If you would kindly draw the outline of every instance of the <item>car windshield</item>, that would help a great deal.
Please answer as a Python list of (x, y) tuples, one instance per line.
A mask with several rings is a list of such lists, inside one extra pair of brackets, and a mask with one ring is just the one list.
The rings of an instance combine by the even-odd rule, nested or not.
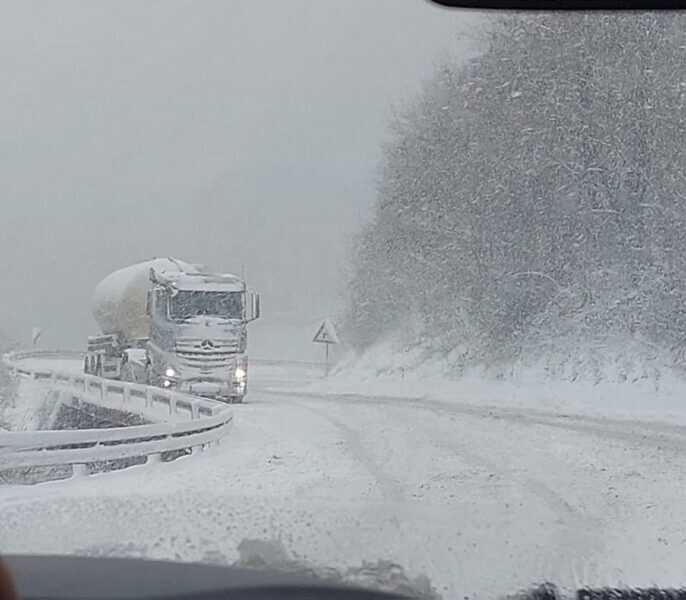
[(183, 290), (170, 297), (170, 315), (172, 319), (183, 320), (198, 316), (209, 316), (227, 319), (242, 319), (243, 312), (242, 292), (223, 292), (189, 291)]
[[(64, 0), (45, 2), (6, 1), (0, 18), (0, 553), (132, 557), (307, 572), (338, 581), (444, 599), (514, 598), (519, 591), (548, 581), (566, 594), (582, 586), (686, 587), (686, 12), (522, 12), (451, 10), (426, 0)], [(167, 297), (172, 282), (186, 290)]]

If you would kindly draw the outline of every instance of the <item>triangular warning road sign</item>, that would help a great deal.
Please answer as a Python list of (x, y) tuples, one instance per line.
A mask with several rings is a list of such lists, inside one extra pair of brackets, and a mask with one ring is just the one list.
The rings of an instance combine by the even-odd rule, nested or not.
[(328, 319), (325, 319), (318, 329), (313, 339), (313, 342), (331, 344), (339, 344), (339, 339), (332, 322)]

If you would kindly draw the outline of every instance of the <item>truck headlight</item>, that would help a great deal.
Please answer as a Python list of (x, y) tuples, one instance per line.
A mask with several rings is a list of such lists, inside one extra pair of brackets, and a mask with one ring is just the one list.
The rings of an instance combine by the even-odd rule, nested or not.
[(176, 376), (176, 371), (171, 367), (167, 367), (165, 371), (165, 376), (169, 378), (172, 378)]
[(239, 367), (238, 366), (235, 370), (234, 377), (238, 382), (242, 382), (245, 380), (246, 376), (246, 372), (243, 368)]

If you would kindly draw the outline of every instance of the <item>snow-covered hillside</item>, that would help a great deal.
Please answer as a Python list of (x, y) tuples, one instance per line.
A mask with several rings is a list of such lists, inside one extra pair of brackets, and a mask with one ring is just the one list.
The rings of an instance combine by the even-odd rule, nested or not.
[(582, 373), (574, 373), (572, 369), (580, 363), (563, 365), (558, 359), (556, 371), (549, 362), (528, 364), (520, 362), (498, 367), (460, 369), (460, 349), (445, 354), (416, 344), (410, 348), (401, 346), (396, 339), (388, 339), (359, 354), (350, 353), (339, 362), (329, 378), (316, 380), (306, 388), (312, 392), (436, 400), (457, 404), (466, 404), (484, 407), (527, 408), (561, 414), (576, 414), (647, 419), (668, 422), (686, 422), (686, 403), (684, 399), (686, 380), (680, 370), (656, 363), (647, 369), (630, 360), (630, 354), (615, 353), (615, 360), (602, 362), (589, 359), (594, 368)]
[(618, 358), (634, 365), (625, 376), (630, 379), (652, 369), (654, 362), (686, 366), (686, 214), (684, 210), (686, 151), (682, 138), (684, 119), (682, 78), (685, 16), (650, 12), (605, 18), (585, 13), (513, 14), (494, 17), (479, 56), (467, 63), (447, 61), (437, 66), (422, 92), (393, 120), (380, 171), (374, 214), (355, 242), (344, 329), (348, 341), (362, 351), (399, 332), (443, 355), (458, 351), (465, 366), (491, 368), (496, 365), (553, 360), (551, 371), (568, 362), (552, 379), (564, 379), (572, 372), (592, 379)]

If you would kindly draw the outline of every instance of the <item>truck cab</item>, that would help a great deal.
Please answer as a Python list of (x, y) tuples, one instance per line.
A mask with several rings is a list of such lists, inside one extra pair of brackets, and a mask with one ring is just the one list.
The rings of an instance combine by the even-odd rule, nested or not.
[(245, 282), (235, 275), (194, 272), (162, 272), (150, 269), (151, 286), (147, 296), (146, 311), (150, 320), (150, 335), (147, 345), (146, 379), (151, 384), (232, 402), (241, 402), (248, 390), (247, 323), (258, 318), (260, 313), (259, 295), (247, 289)]

